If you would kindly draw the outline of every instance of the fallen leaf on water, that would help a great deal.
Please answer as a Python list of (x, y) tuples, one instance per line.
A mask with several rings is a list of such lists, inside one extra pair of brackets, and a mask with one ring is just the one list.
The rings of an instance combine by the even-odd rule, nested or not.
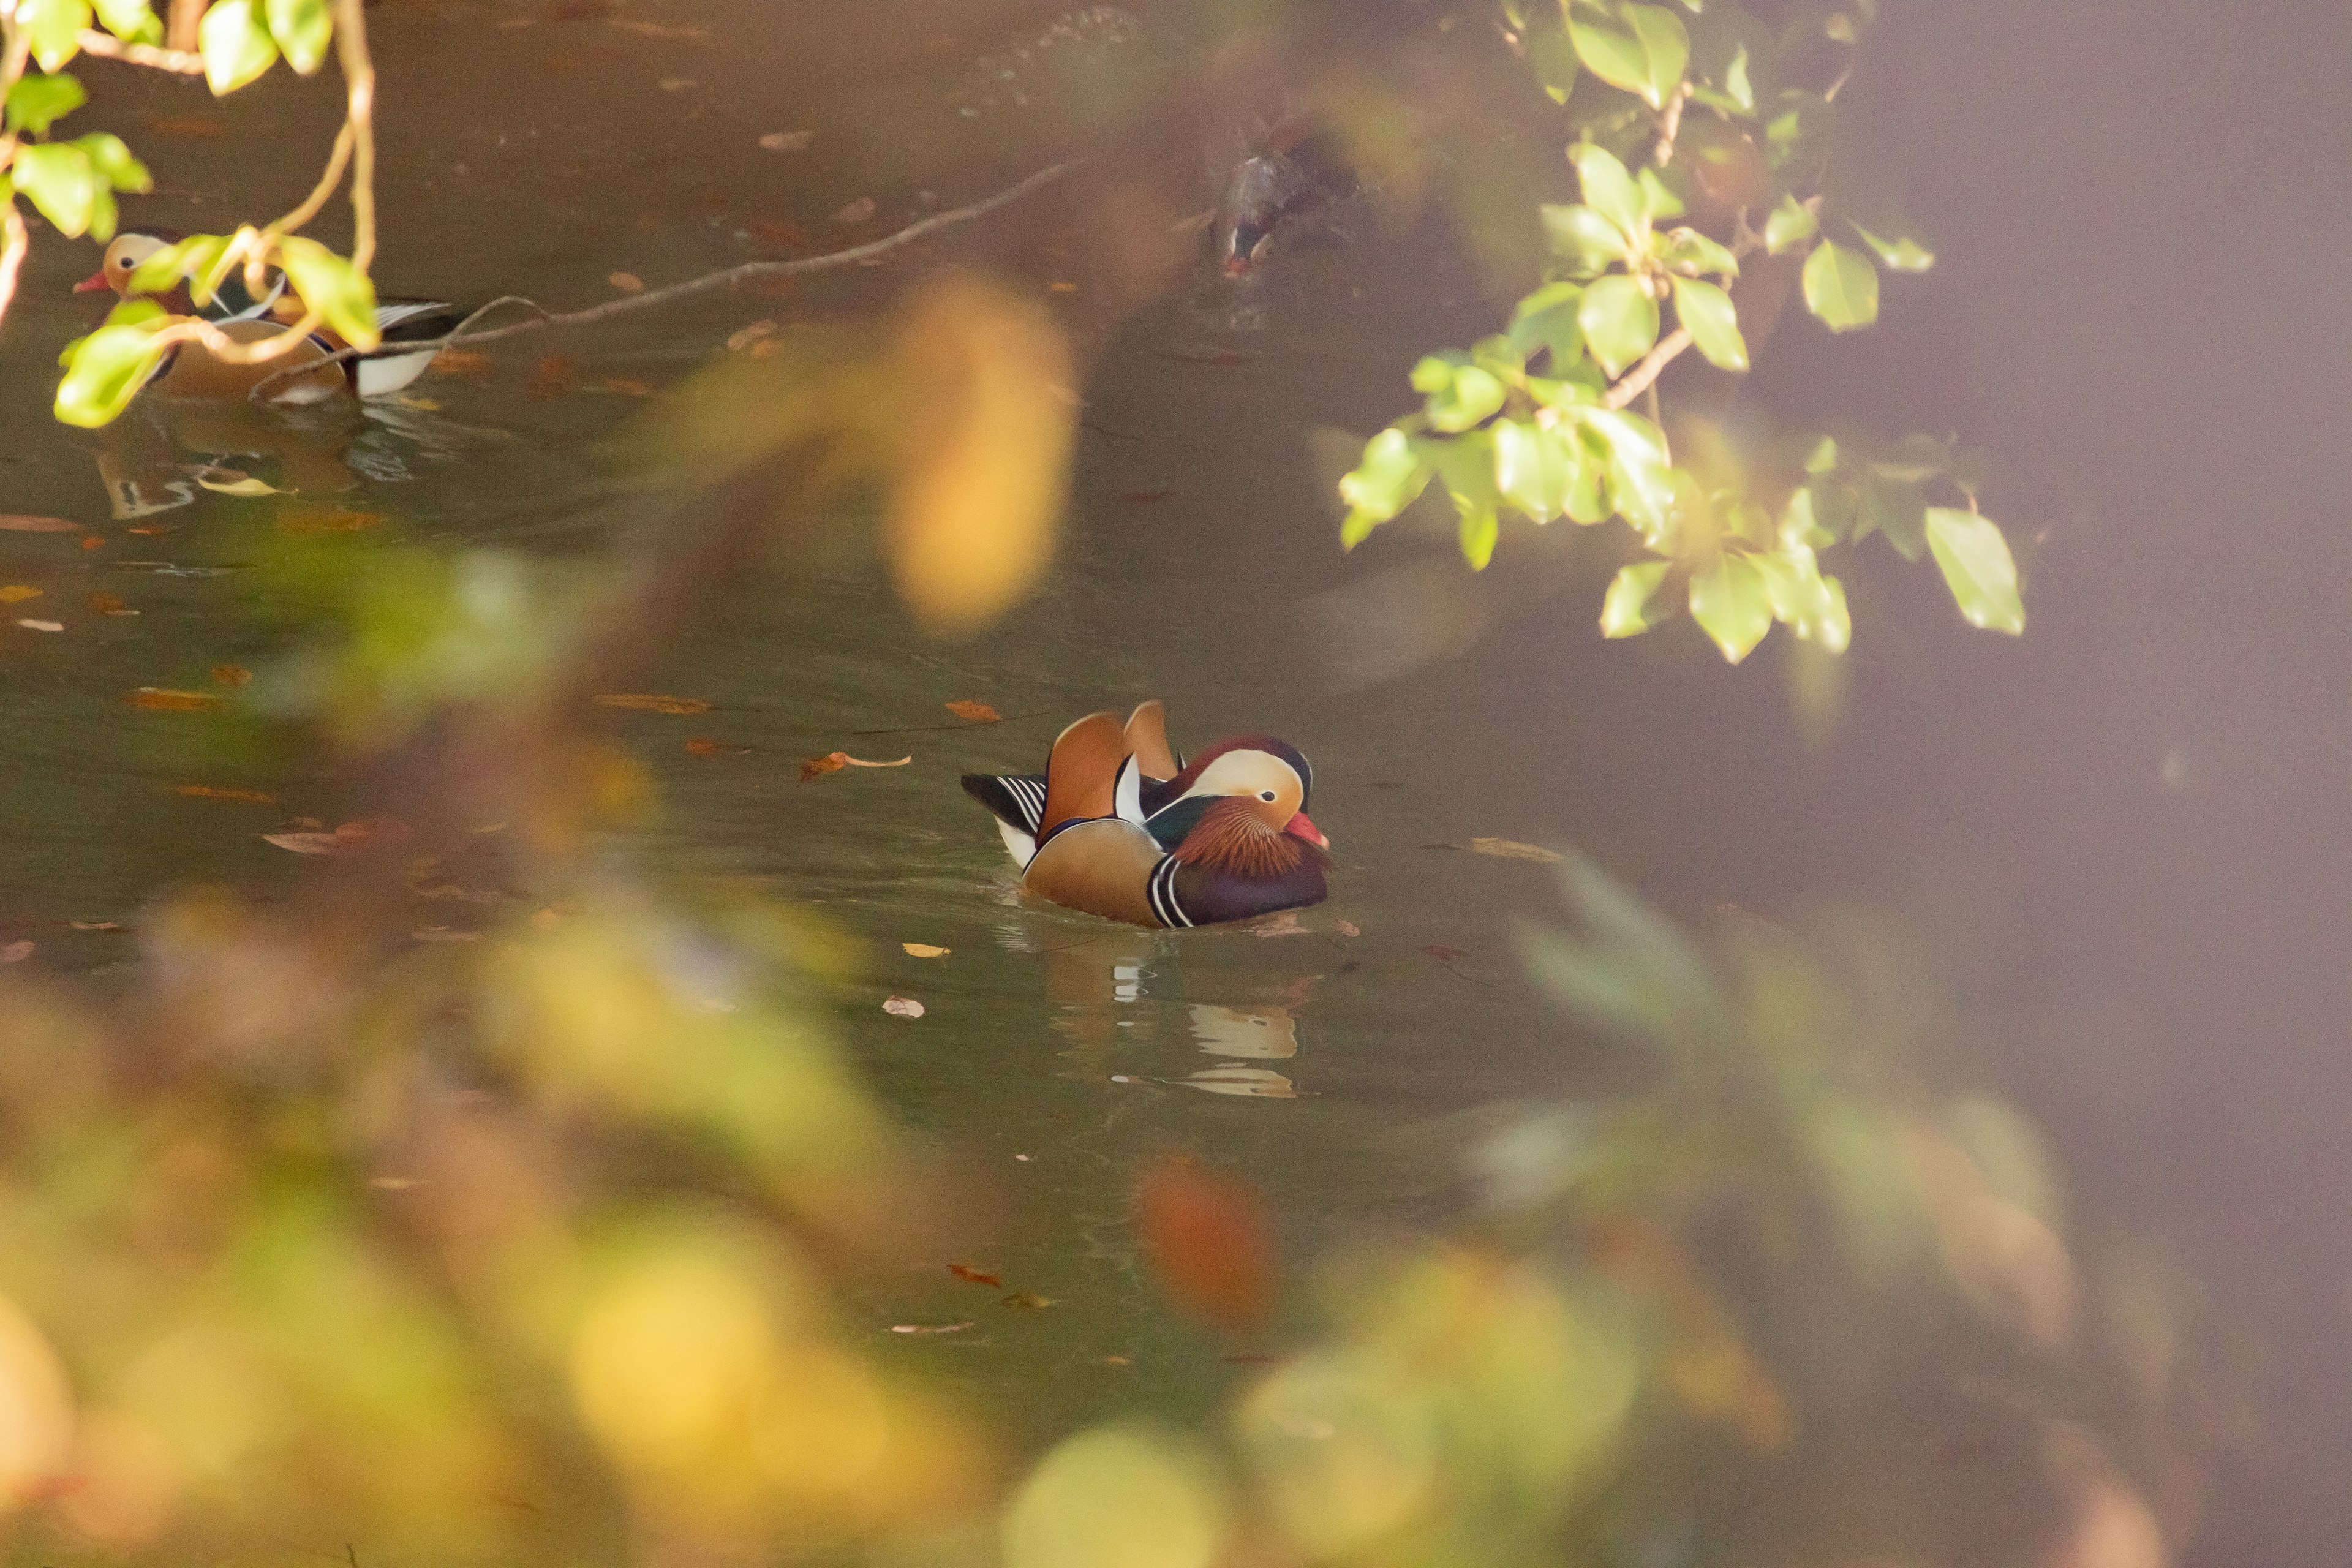
[(625, 293), (641, 292), (645, 287), (643, 280), (634, 274), (625, 271), (615, 271), (608, 275), (607, 282), (615, 289)]
[(267, 841), (293, 852), (314, 855), (351, 855), (395, 847), (414, 837), (414, 830), (404, 823), (390, 817), (375, 817), (345, 822), (331, 832), (309, 831), (260, 835)]
[(78, 532), (81, 524), (52, 517), (20, 514), (0, 514), (0, 531), (33, 532)]
[(277, 518), (276, 526), (279, 531), (292, 533), (334, 533), (361, 531), (380, 525), (384, 520), (382, 514), (361, 510), (300, 510), (285, 513)]
[(85, 535), (79, 542), (81, 548), (86, 551), (92, 551), (101, 548), (105, 542), (102, 537), (95, 535)]
[(757, 341), (772, 334), (778, 330), (778, 323), (772, 319), (761, 319), (747, 324), (730, 335), (725, 345), (730, 352), (740, 352)]
[(122, 699), (126, 703), (140, 708), (157, 710), (191, 710), (215, 709), (223, 705), (223, 699), (214, 694), (150, 687), (142, 687)]
[(1164, 1292), (1181, 1307), (1216, 1324), (1244, 1328), (1263, 1319), (1273, 1302), (1274, 1257), (1270, 1228), (1256, 1194), (1244, 1184), (1213, 1171), (1197, 1160), (1181, 1155), (1166, 1158), (1143, 1178), (1136, 1192), (1136, 1221), (1146, 1252)]
[(991, 1288), (1002, 1288), (1002, 1279), (998, 1275), (967, 1265), (951, 1263), (947, 1266), (949, 1271), (959, 1279)]
[(722, 742), (715, 739), (705, 737), (695, 737), (686, 741), (684, 748), (688, 754), (708, 758), (714, 757), (747, 755), (753, 750), (750, 746)]
[(813, 139), (813, 131), (779, 132), (763, 134), (759, 138), (758, 144), (761, 149), (772, 152), (795, 152), (807, 150)]
[(44, 592), (40, 588), (21, 584), (0, 585), (0, 604), (13, 604), (42, 596)]
[(961, 718), (976, 722), (1001, 722), (1001, 716), (990, 704), (971, 700), (954, 700), (943, 704), (949, 711)]
[(599, 706), (615, 709), (647, 711), (675, 715), (690, 715), (714, 711), (714, 705), (707, 700), (660, 694), (609, 693), (597, 695), (594, 700)]
[(200, 487), (214, 492), (240, 497), (253, 497), (288, 493), (259, 479), (231, 469), (215, 469), (207, 471), (199, 471), (195, 477)]
[(478, 375), (487, 372), (490, 363), (489, 356), (483, 353), (456, 348), (445, 348), (437, 353), (428, 363), (427, 369), (436, 374), (451, 375), (459, 374)]
[(226, 134), (226, 122), (215, 117), (198, 114), (149, 114), (140, 116), (142, 124), (150, 131), (167, 136), (215, 137)]
[(126, 528), (125, 531), (131, 534), (144, 536), (160, 536), (174, 531), (173, 525), (134, 525)]
[(1451, 963), (1468, 957), (1469, 953), (1465, 950), (1446, 944), (1429, 944), (1422, 947), (1420, 951), (1425, 954), (1444, 963)]
[(911, 754), (898, 759), (884, 761), (860, 759), (837, 752), (833, 754), (841, 757), (843, 763), (847, 766), (865, 768), (894, 768), (910, 764), (912, 760)]
[(1472, 853), (1496, 858), (1524, 860), (1539, 863), (1558, 863), (1562, 858), (1556, 852), (1536, 845), (1499, 837), (1474, 837), (1459, 847)]
[(920, 1002), (911, 998), (892, 994), (882, 1003), (882, 1009), (890, 1016), (912, 1018), (919, 1018), (924, 1016), (926, 1009)]
[(1248, 1097), (1290, 1099), (1296, 1098), (1295, 1087), (1287, 1078), (1270, 1069), (1233, 1066), (1221, 1066), (1195, 1073), (1179, 1081), (1184, 1085), (1217, 1094)]
[(20, 618), (15, 623), (21, 627), (43, 633), (61, 633), (64, 629), (63, 624), (59, 622), (33, 618)]
[(1361, 933), (1360, 929), (1354, 922), (1342, 919), (1334, 921), (1334, 928), (1338, 934), (1347, 937), (1360, 937)]
[(278, 800), (275, 795), (262, 792), (239, 788), (197, 784), (178, 785), (174, 793), (184, 796), (222, 800), (260, 805), (276, 805)]
[(214, 682), (220, 685), (233, 688), (245, 686), (253, 679), (252, 672), (247, 668), (233, 664), (225, 664), (213, 667), (209, 673)]
[(109, 921), (89, 921), (68, 920), (68, 924), (70, 929), (80, 931), (118, 931), (123, 929), (118, 922)]
[(0, 948), (0, 963), (13, 963), (22, 962), (30, 956), (35, 950), (36, 943), (28, 940), (18, 940)]
[(948, 956), (951, 950), (947, 947), (918, 942), (902, 942), (902, 948), (908, 955), (919, 958), (936, 958)]
[(648, 37), (705, 44), (712, 37), (709, 27), (695, 25), (674, 25), (627, 17), (612, 17), (607, 24), (613, 27)]
[(1302, 924), (1296, 910), (1286, 910), (1260, 921), (1251, 927), (1255, 935), (1263, 938), (1286, 937), (1311, 934), (1307, 927)]
[(1002, 1304), (1009, 1308), (1023, 1310), (1034, 1310), (1053, 1305), (1052, 1300), (1032, 1292), (1018, 1292), (1003, 1297)]
[(332, 855), (340, 852), (333, 834), (315, 831), (260, 835), (264, 840), (277, 847), (297, 853), (310, 855)]
[(117, 595), (103, 592), (91, 595), (88, 602), (89, 607), (92, 612), (111, 616), (137, 616), (140, 612), (130, 607), (124, 600)]
[(866, 222), (873, 218), (877, 211), (877, 204), (871, 196), (861, 196), (838, 210), (833, 216), (836, 223), (855, 225)]
[[(770, 218), (756, 218), (749, 221), (745, 226), (754, 238), (765, 244), (795, 248), (807, 248), (810, 243), (804, 232), (792, 223)], [(791, 285), (795, 280), (788, 277), (768, 280)]]
[(800, 770), (800, 782), (806, 783), (830, 773), (840, 771), (846, 765), (846, 753), (835, 752), (804, 760)]
[(967, 1321), (961, 1322), (936, 1325), (906, 1324), (893, 1325), (890, 1330), (892, 1333), (913, 1335), (943, 1334), (962, 1331), (977, 1325), (974, 1321)]
[(1180, 492), (1173, 489), (1152, 489), (1149, 490), (1131, 490), (1119, 493), (1116, 498), (1119, 502), (1130, 504), (1145, 504), (1160, 502), (1176, 497)]

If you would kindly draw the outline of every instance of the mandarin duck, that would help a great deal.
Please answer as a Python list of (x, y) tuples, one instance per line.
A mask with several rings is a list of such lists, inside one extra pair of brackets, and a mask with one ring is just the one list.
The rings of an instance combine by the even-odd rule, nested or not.
[(1137, 925), (1174, 928), (1237, 921), (1322, 901), (1329, 842), (1305, 814), (1312, 769), (1297, 749), (1268, 736), (1228, 738), (1182, 763), (1168, 746), (1160, 703), (1139, 705), (1123, 727), (1112, 712), (1096, 713), (1069, 725), (1053, 743), (1045, 775), (963, 775), (963, 788), (994, 815), (1004, 843), (1023, 869), (1023, 890), (1070, 908)]
[(1359, 180), (1334, 132), (1297, 104), (1279, 103), (1244, 132), (1240, 156), (1226, 174), (1215, 214), (1214, 248), (1217, 264), (1227, 278), (1247, 278), (1264, 262), (1277, 232), (1296, 220), (1327, 210), (1358, 193)]
[[(445, 300), (383, 300), (374, 308), (382, 342), (378, 349), (336, 363), (317, 363), (347, 346), (336, 333), (315, 329), (305, 342), (280, 357), (247, 365), (221, 360), (195, 342), (182, 343), (163, 359), (145, 384), (167, 396), (241, 399), (264, 380), (291, 370), (270, 400), (299, 403), (320, 402), (347, 391), (367, 399), (402, 392), (420, 375), (437, 350), (404, 346), (444, 337), (461, 319)], [(272, 269), (259, 297), (247, 289), (241, 272), (233, 270), (201, 309), (194, 304), (185, 279), (155, 299), (170, 311), (211, 321), (234, 341), (244, 342), (267, 338), (300, 315), (299, 301), (290, 292), (283, 272)], [(141, 263), (176, 242), (178, 237), (156, 228), (122, 229), (106, 247), (98, 271), (74, 286), (76, 293), (110, 289), (129, 299), (134, 272)]]

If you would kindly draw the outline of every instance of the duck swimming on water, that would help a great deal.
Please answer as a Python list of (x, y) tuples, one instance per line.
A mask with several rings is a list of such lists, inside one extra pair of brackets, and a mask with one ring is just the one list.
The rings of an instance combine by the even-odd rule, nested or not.
[(1055, 742), (1045, 775), (963, 775), (963, 788), (995, 815), (1001, 834), (1023, 872), (1023, 890), (1071, 908), (1141, 926), (1186, 927), (1241, 920), (1323, 901), (1328, 842), (1306, 814), (1312, 768), (1296, 748), (1267, 735), (1245, 735), (1220, 742), (1183, 763), (1168, 746), (1160, 702), (1140, 704), (1124, 725), (1110, 712), (1095, 713), (1068, 726)]
[[(375, 320), (383, 340), (378, 349), (346, 361), (320, 363), (349, 345), (323, 328), (309, 333), (308, 341), (281, 356), (248, 364), (221, 360), (194, 341), (179, 345), (160, 362), (146, 385), (166, 395), (241, 399), (265, 380), (291, 370), (269, 400), (302, 403), (321, 401), (348, 392), (367, 399), (401, 392), (416, 379), (437, 350), (406, 346), (443, 338), (461, 319), (447, 301), (383, 300), (375, 306)], [(232, 270), (203, 307), (195, 306), (184, 279), (154, 300), (173, 313), (207, 321), (237, 342), (254, 342), (274, 335), (301, 313), (282, 271), (271, 270), (258, 297), (247, 288), (241, 270)], [(76, 293), (109, 289), (130, 299), (133, 274), (142, 262), (177, 242), (179, 237), (157, 228), (121, 230), (106, 247), (99, 271), (74, 286)]]

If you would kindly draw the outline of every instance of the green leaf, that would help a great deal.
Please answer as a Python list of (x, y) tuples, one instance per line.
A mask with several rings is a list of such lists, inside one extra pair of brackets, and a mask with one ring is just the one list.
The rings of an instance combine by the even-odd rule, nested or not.
[(1343, 543), (1350, 549), (1380, 523), (1390, 520), (1420, 495), (1432, 477), (1431, 468), (1403, 432), (1391, 426), (1376, 435), (1367, 445), (1360, 465), (1339, 480), (1339, 493), (1352, 510), (1343, 531)]
[(1447, 441), (1423, 444), (1440, 480), (1459, 512), (1466, 518), (1480, 510), (1496, 511), (1502, 498), (1496, 480), (1496, 458), (1493, 436), (1489, 430), (1478, 429)]
[(1660, 258), (1666, 265), (1687, 275), (1711, 273), (1725, 277), (1737, 278), (1740, 269), (1737, 258), (1727, 247), (1694, 229), (1685, 227), (1673, 230)]
[(29, 40), (32, 56), (44, 71), (54, 72), (70, 61), (79, 51), (78, 33), (90, 25), (92, 16), (89, 0), (19, 0), (16, 13), (16, 25)]
[(156, 334), (170, 323), (170, 316), (152, 300), (128, 300), (116, 307), (104, 325), (71, 346), (64, 362), (68, 370), (56, 393), (53, 412), (59, 421), (85, 428), (104, 426), (121, 413), (152, 373), (162, 350), (155, 342)]
[(31, 137), (44, 136), (52, 124), (87, 102), (87, 92), (74, 76), (61, 73), (44, 73), (23, 76), (9, 89), (5, 100), (5, 126), (10, 132)]
[(1763, 578), (1756, 564), (1747, 556), (1725, 553), (1709, 568), (1694, 575), (1690, 584), (1689, 606), (1694, 618), (1716, 643), (1729, 663), (1738, 664), (1769, 632), (1773, 617)]
[(1764, 233), (1768, 252), (1774, 256), (1780, 256), (1811, 239), (1819, 231), (1819, 222), (1814, 211), (1801, 203), (1791, 193), (1785, 195), (1768, 218)]
[(1568, 155), (1577, 174), (1584, 203), (1609, 221), (1625, 237), (1628, 254), (1645, 244), (1651, 212), (1645, 194), (1619, 160), (1605, 149), (1588, 142), (1570, 148)]
[(1937, 507), (1927, 514), (1927, 540), (1962, 616), (1974, 626), (2021, 636), (2025, 623), (2013, 557), (2000, 529), (1992, 521), (1974, 512)]
[[(184, 276), (199, 279), (217, 264), (229, 242), (226, 236), (195, 235), (152, 254), (133, 268), (129, 286), (134, 293), (152, 294), (169, 292)], [(212, 293), (199, 283), (191, 289), (196, 305), (208, 303)]]
[(1826, 474), (1835, 469), (1839, 460), (1838, 446), (1834, 438), (1826, 436), (1820, 437), (1807, 456), (1802, 466), (1807, 473), (1816, 475)]
[(1674, 477), (1664, 436), (1646, 418), (1620, 410), (1593, 409), (1581, 412), (1582, 423), (1601, 441), (1609, 458), (1612, 496), (1617, 508), (1654, 548), (1671, 532), (1675, 509)]
[(1673, 616), (1675, 608), (1669, 595), (1664, 591), (1673, 563), (1664, 560), (1626, 564), (1615, 574), (1605, 595), (1599, 625), (1604, 637), (1620, 638), (1640, 635)]
[(1652, 165), (1644, 164), (1639, 170), (1635, 179), (1652, 223), (1685, 216), (1689, 205), (1682, 192), (1690, 189), (1690, 183), (1679, 171), (1663, 172)]
[(1864, 484), (1862, 500), (1863, 525), (1854, 535), (1858, 540), (1873, 530), (1882, 532), (1906, 561), (1916, 563), (1926, 550), (1927, 509), (1924, 493), (1916, 483), (1875, 475)]
[(1713, 283), (1675, 277), (1673, 286), (1678, 320), (1691, 333), (1694, 343), (1709, 362), (1723, 370), (1744, 373), (1749, 368), (1748, 351), (1737, 323), (1735, 308), (1728, 292)]
[(1496, 486), (1503, 498), (1537, 523), (1545, 523), (1560, 515), (1566, 505), (1574, 467), (1584, 456), (1573, 432), (1504, 419), (1493, 426)]
[(1577, 53), (1569, 34), (1563, 30), (1548, 28), (1532, 33), (1528, 39), (1528, 58), (1540, 85), (1557, 104), (1566, 102), (1573, 88), (1579, 70)]
[(1521, 300), (1515, 309), (1507, 335), (1524, 358), (1539, 348), (1549, 353), (1550, 371), (1555, 377), (1564, 374), (1583, 354), (1583, 336), (1576, 313), (1583, 289), (1571, 281), (1549, 283)]
[(1614, 512), (1608, 494), (1612, 479), (1612, 450), (1597, 431), (1580, 425), (1576, 431), (1575, 457), (1570, 464), (1570, 483), (1564, 504), (1565, 514), (1579, 525), (1592, 525), (1607, 521)]
[(1848, 220), (1853, 230), (1889, 269), (1908, 273), (1925, 272), (1934, 265), (1935, 253), (1907, 231), (1884, 233), (1864, 227), (1861, 223)]
[(1425, 410), (1430, 425), (1438, 431), (1454, 435), (1472, 428), (1500, 410), (1507, 397), (1507, 386), (1494, 373), (1477, 364), (1452, 363), (1454, 356), (1431, 355), (1419, 362), (1412, 374), (1412, 384), (1425, 394)]
[(132, 156), (125, 143), (118, 136), (103, 132), (92, 132), (76, 138), (72, 144), (83, 150), (96, 174), (106, 181), (112, 190), (143, 194), (152, 189), (152, 179), (144, 165)]
[(1572, 47), (1586, 68), (1609, 84), (1643, 97), (1654, 109), (1663, 107), (1663, 97), (1652, 97), (1652, 75), (1646, 48), (1620, 5), (1605, 5), (1593, 0), (1571, 0), (1566, 14)]
[(1695, 95), (1717, 108), (1747, 118), (1753, 118), (1768, 82), (1763, 79), (1767, 65), (1775, 55), (1775, 44), (1769, 30), (1737, 5), (1712, 0), (1690, 26), (1691, 75), (1700, 86)]
[(199, 48), (208, 86), (215, 96), (227, 94), (260, 77), (277, 60), (278, 50), (257, 6), (258, 0), (217, 0), (205, 14), (199, 26)]
[[(12, 166), (16, 185), (61, 234), (71, 238), (89, 231), (100, 210), (99, 198), (105, 189), (84, 150), (71, 143), (18, 145)], [(110, 195), (105, 205), (111, 207)]]
[(317, 70), (323, 60), (331, 37), (332, 23), (328, 0), (266, 0), (265, 12), (269, 32), (289, 65), (299, 74), (308, 75)]
[(163, 27), (147, 0), (94, 0), (97, 16), (107, 30), (126, 42), (161, 44), (163, 38)]
[(1571, 277), (1583, 279), (1603, 273), (1613, 264), (1627, 259), (1631, 253), (1628, 240), (1619, 227), (1590, 206), (1580, 205), (1542, 204), (1539, 213), (1549, 247), (1565, 264)]
[(1622, 8), (1647, 56), (1649, 79), (1646, 89), (1635, 89), (1654, 108), (1662, 108), (1682, 85), (1689, 56), (1689, 40), (1685, 26), (1674, 12), (1661, 5), (1629, 4)]
[(1483, 571), (1490, 563), (1498, 539), (1499, 522), (1495, 508), (1485, 506), (1462, 512), (1459, 528), (1459, 544), (1465, 558), (1474, 571)]
[(1578, 320), (1587, 344), (1596, 361), (1612, 379), (1651, 350), (1657, 338), (1659, 323), (1656, 305), (1635, 279), (1623, 274), (1601, 278), (1586, 289), (1579, 306)]
[(1768, 602), (1775, 618), (1790, 626), (1801, 638), (1814, 641), (1833, 653), (1843, 653), (1850, 640), (1851, 630), (1842, 595), (1833, 592), (1821, 573), (1812, 549), (1801, 545), (1748, 557), (1764, 580)]
[(1866, 327), (1875, 321), (1878, 310), (1878, 281), (1875, 268), (1864, 255), (1826, 239), (1816, 247), (1802, 268), (1802, 289), (1809, 310), (1834, 332)]
[(308, 307), (319, 311), (329, 326), (351, 346), (370, 351), (378, 346), (380, 335), (374, 318), (376, 297), (372, 281), (347, 260), (317, 243), (297, 236), (279, 240), (279, 259), (290, 283)]

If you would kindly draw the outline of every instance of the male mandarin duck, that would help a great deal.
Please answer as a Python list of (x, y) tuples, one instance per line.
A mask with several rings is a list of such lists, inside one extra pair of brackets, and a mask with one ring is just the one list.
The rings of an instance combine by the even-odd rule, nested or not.
[[(385, 300), (376, 305), (375, 319), (383, 339), (378, 350), (336, 363), (317, 363), (347, 345), (332, 331), (314, 329), (304, 343), (278, 358), (246, 365), (220, 360), (195, 342), (182, 343), (161, 362), (146, 384), (165, 395), (240, 399), (263, 380), (292, 369), (270, 400), (304, 403), (320, 401), (348, 391), (364, 399), (387, 395), (405, 388), (420, 375), (436, 350), (403, 347), (445, 336), (461, 320), (452, 306), (443, 301)], [(301, 313), (282, 272), (272, 270), (261, 297), (247, 289), (241, 272), (231, 272), (203, 308), (195, 306), (184, 280), (155, 300), (175, 314), (200, 317), (241, 343), (270, 336)], [(161, 229), (124, 229), (108, 245), (98, 271), (74, 287), (78, 293), (108, 289), (130, 298), (132, 275), (142, 262), (176, 241), (177, 237)]]
[(1123, 727), (1110, 712), (1095, 713), (1067, 727), (1055, 742), (1045, 775), (963, 775), (963, 787), (995, 816), (1005, 844), (1024, 870), (1024, 890), (1086, 912), (1143, 926), (1184, 927), (1241, 920), (1322, 901), (1328, 842), (1304, 812), (1313, 776), (1305, 757), (1286, 742), (1258, 734), (1228, 739), (1182, 763), (1168, 746), (1160, 702), (1139, 705)]

